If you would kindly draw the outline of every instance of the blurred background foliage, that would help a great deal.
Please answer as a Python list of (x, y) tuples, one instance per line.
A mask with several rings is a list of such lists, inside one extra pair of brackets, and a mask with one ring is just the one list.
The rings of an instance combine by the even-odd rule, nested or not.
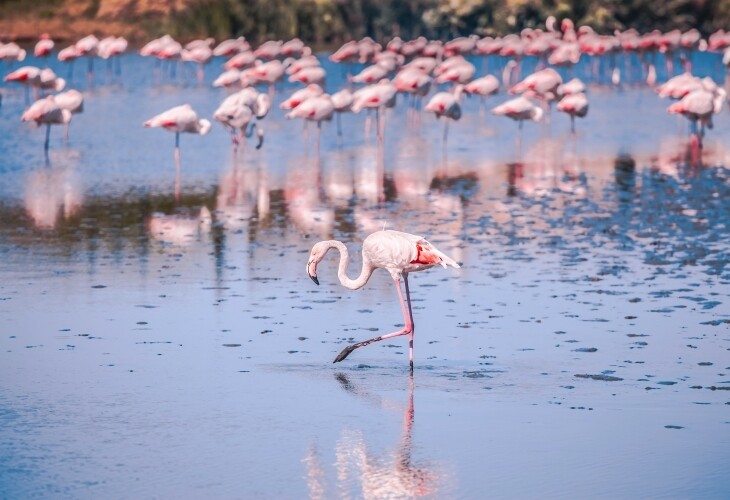
[[(542, 27), (547, 17), (554, 14), (559, 21), (568, 16), (578, 25), (588, 25), (602, 33), (610, 33), (617, 29), (634, 28), (641, 31), (697, 28), (705, 37), (717, 29), (730, 29), (730, 0), (0, 0), (0, 19), (15, 16), (36, 16), (36, 20), (63, 16), (69, 23), (84, 18), (88, 20), (125, 22), (134, 27), (140, 38), (168, 33), (177, 38), (186, 39), (211, 36), (220, 39), (243, 35), (253, 42), (298, 37), (313, 45), (331, 46), (367, 35), (381, 42), (397, 36), (407, 39), (423, 36), (443, 39), (475, 33), (481, 35), (503, 35), (531, 27)], [(103, 23), (98, 23), (95, 31), (103, 31)]]
[(550, 14), (560, 19), (570, 18), (578, 25), (589, 25), (599, 32), (610, 33), (617, 29), (635, 28), (640, 31), (698, 28), (705, 36), (716, 30), (730, 28), (730, 0), (436, 0), (192, 0), (187, 9), (178, 11), (169, 16), (161, 30), (183, 38), (190, 36), (212, 36), (219, 38), (242, 35), (254, 41), (276, 38), (283, 39), (298, 37), (316, 45), (330, 45), (367, 36), (382, 42), (396, 35), (406, 39), (422, 36), (445, 39), (475, 33), (481, 35), (502, 35), (530, 27), (541, 27)]

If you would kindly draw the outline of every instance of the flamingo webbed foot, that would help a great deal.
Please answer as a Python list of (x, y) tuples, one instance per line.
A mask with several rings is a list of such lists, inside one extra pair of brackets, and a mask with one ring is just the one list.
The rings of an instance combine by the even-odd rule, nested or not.
[(348, 355), (358, 347), (358, 344), (352, 344), (343, 349), (338, 355), (333, 362), (334, 363), (340, 362), (344, 360)]

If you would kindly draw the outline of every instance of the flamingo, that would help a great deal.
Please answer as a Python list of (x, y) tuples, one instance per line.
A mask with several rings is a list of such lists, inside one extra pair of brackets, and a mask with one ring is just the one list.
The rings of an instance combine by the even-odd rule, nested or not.
[(75, 47), (81, 56), (87, 56), (88, 60), (88, 78), (91, 79), (93, 72), (93, 58), (97, 52), (99, 41), (95, 35), (91, 34), (82, 38), (75, 43)]
[(124, 37), (108, 36), (99, 41), (97, 49), (97, 53), (99, 57), (108, 61), (108, 67), (110, 72), (114, 64), (113, 61), (117, 59), (117, 74), (121, 73), (121, 69), (118, 57), (126, 51), (128, 46), (128, 42)]
[(53, 41), (48, 33), (42, 33), (39, 37), (38, 41), (34, 47), (34, 56), (39, 58), (44, 57), (48, 57), (51, 53), (55, 45)]
[(376, 123), (378, 130), (378, 141), (383, 143), (384, 118), (381, 122), (380, 115), (380, 110), (387, 107), (391, 108), (395, 106), (397, 90), (396, 86), (385, 78), (376, 84), (371, 84), (356, 91), (353, 95), (353, 101), (351, 107), (352, 113), (359, 113), (363, 108), (375, 109), (376, 115)]
[(319, 59), (315, 56), (311, 54), (307, 54), (299, 58), (292, 62), (285, 72), (289, 75), (292, 75), (305, 68), (312, 67), (316, 67), (321, 66)]
[(331, 120), (335, 110), (333, 101), (327, 93), (322, 95), (310, 97), (297, 106), (286, 115), (286, 119), (301, 118), (310, 121), (316, 121), (318, 130), (316, 145), (317, 151), (319, 151), (319, 147), (321, 131), (321, 125), (322, 121), (327, 121)]
[(280, 104), (280, 109), (285, 110), (290, 110), (295, 108), (309, 98), (321, 95), (325, 92), (324, 91), (321, 86), (315, 83), (312, 83), (303, 88), (296, 91), (287, 99)]
[[(726, 100), (727, 94), (723, 88), (717, 87), (713, 91), (703, 88), (694, 90), (686, 95), (679, 101), (674, 103), (667, 108), (667, 112), (671, 114), (681, 114), (687, 118), (692, 124), (693, 132), (696, 133), (699, 140), (699, 145), (702, 146), (702, 140), (704, 136), (705, 127), (712, 129), (713, 125), (712, 116), (721, 111)], [(699, 133), (696, 132), (697, 122), (701, 123)]]
[[(59, 108), (67, 110), (73, 114), (81, 113), (83, 110), (84, 99), (82, 94), (78, 91), (74, 89), (68, 89), (70, 90), (54, 95), (55, 101)], [(68, 142), (69, 121), (64, 124), (64, 137), (66, 142)]]
[(522, 122), (527, 119), (539, 122), (543, 115), (543, 110), (525, 97), (521, 96), (510, 100), (496, 107), (492, 110), (492, 114), (505, 116), (519, 122), (520, 130), (522, 127)]
[(571, 132), (575, 134), (575, 117), (585, 117), (588, 111), (588, 100), (583, 92), (576, 93), (567, 95), (557, 103), (557, 109), (566, 113), (571, 117)]
[(495, 94), (499, 91), (500, 84), (498, 79), (493, 75), (487, 75), (473, 80), (464, 86), (464, 92), (468, 95), (476, 95), (480, 96), (480, 115), (483, 115), (485, 98)]
[(309, 66), (300, 69), (289, 77), (289, 82), (297, 82), (307, 84), (316, 83), (322, 85), (324, 84), (326, 73), (325, 69), (320, 66)]
[(143, 127), (161, 127), (167, 130), (175, 133), (175, 146), (174, 155), (176, 166), (176, 187), (175, 191), (176, 199), (179, 199), (179, 184), (180, 162), (179, 139), (181, 133), (194, 133), (202, 136), (207, 134), (210, 131), (211, 125), (210, 121), (203, 119), (199, 119), (196, 113), (189, 104), (184, 104), (172, 108), (151, 118), (143, 123)]
[(213, 52), (214, 56), (220, 56), (231, 57), (241, 52), (250, 51), (250, 44), (245, 39), (245, 37), (239, 37), (236, 39), (228, 39), (223, 41), (215, 47)]
[(445, 147), (447, 141), (449, 120), (458, 121), (461, 117), (462, 113), (460, 103), (460, 99), (464, 86), (460, 84), (457, 85), (453, 94), (449, 92), (438, 92), (430, 99), (425, 108), (426, 111), (435, 113), (437, 119), (441, 117), (447, 118), (444, 124), (443, 141)]
[(180, 56), (181, 61), (196, 63), (198, 67), (197, 72), (197, 78), (199, 85), (202, 85), (204, 78), (204, 65), (208, 63), (213, 56), (213, 50), (206, 41), (198, 40), (187, 44), (186, 48), (181, 51)]
[(351, 112), (351, 108), (353, 100), (353, 96), (349, 89), (344, 88), (331, 95), (331, 99), (336, 113), (337, 121), (337, 126), (338, 136), (342, 136), (341, 121), (340, 115), (344, 112)]
[(51, 125), (56, 124), (67, 124), (70, 122), (72, 113), (67, 109), (62, 109), (56, 102), (54, 96), (48, 96), (35, 102), (21, 115), (21, 121), (33, 121), (38, 125), (44, 124), (47, 126), (44, 146), (44, 150), (47, 158), (49, 148), (50, 130)]
[(256, 58), (252, 51), (248, 50), (239, 52), (224, 63), (224, 69), (228, 70), (233, 69), (243, 69), (252, 66), (256, 60)]
[[(324, 258), (328, 251), (334, 247), (340, 254), (338, 277), (343, 286), (352, 290), (359, 289), (367, 283), (374, 270), (380, 268), (387, 270), (390, 274), (396, 287), (404, 321), (404, 327), (398, 331), (349, 345), (335, 358), (334, 362), (340, 362), (356, 349), (378, 341), (408, 334), (409, 342), (409, 351), (410, 371), (413, 372), (413, 349), (414, 325), (408, 281), (408, 273), (428, 269), (437, 265), (459, 268), (459, 264), (439, 250), (423, 237), (399, 231), (385, 230), (374, 232), (364, 239), (362, 249), (362, 268), (359, 276), (353, 280), (346, 275), (349, 261), (349, 254), (345, 244), (337, 240), (320, 241), (313, 246), (306, 267), (307, 275), (318, 285), (317, 266)], [(405, 302), (401, 288), (401, 278), (405, 285)]]
[(403, 68), (393, 79), (393, 83), (398, 91), (410, 94), (412, 95), (412, 105), (409, 111), (409, 121), (416, 123), (417, 117), (416, 112), (420, 107), (421, 100), (429, 93), (432, 82), (432, 77), (425, 71), (414, 65)]
[[(225, 99), (214, 113), (213, 118), (218, 121), (231, 130), (232, 141), (236, 147), (239, 142), (237, 132), (243, 137), (251, 137), (256, 124), (252, 123), (250, 128), (248, 127), (254, 117), (258, 119), (262, 119), (267, 115), (270, 108), (270, 100), (268, 95), (258, 92), (254, 89), (249, 87), (242, 90), (229, 96)], [(263, 143), (263, 131), (259, 128), (257, 133), (259, 141), (255, 149), (260, 149)]]
[(11, 62), (17, 61), (19, 62), (24, 60), (27, 54), (27, 52), (14, 42), (11, 42), (6, 44), (0, 44), (0, 60), (5, 60)]

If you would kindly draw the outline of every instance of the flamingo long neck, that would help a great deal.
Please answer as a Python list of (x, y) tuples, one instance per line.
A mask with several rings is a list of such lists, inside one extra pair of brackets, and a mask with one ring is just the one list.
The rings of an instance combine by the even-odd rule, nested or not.
[(338, 277), (341, 284), (345, 287), (353, 290), (358, 289), (365, 285), (375, 269), (363, 255), (363, 265), (360, 274), (357, 278), (352, 279), (347, 276), (347, 270), (349, 262), (349, 254), (347, 248), (342, 242), (335, 240), (328, 241), (330, 247), (338, 250), (340, 254), (340, 259), (338, 269)]

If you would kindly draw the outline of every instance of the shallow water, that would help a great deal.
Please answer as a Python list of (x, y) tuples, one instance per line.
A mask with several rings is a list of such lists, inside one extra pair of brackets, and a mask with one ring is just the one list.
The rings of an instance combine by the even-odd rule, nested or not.
[[(526, 124), (518, 145), (516, 124), (480, 112), (479, 100), (466, 100), (462, 120), (450, 126), (447, 146), (442, 145), (442, 124), (424, 113), (414, 125), (403, 101), (385, 116), (385, 142), (381, 151), (364, 115), (343, 115), (341, 138), (334, 122), (324, 125), (317, 151), (315, 127), (285, 120), (277, 105), (296, 88), (286, 84), (276, 88), (274, 111), (264, 120), (265, 146), (232, 153), (228, 135), (216, 123), (208, 137), (181, 137), (182, 170), (176, 182), (172, 134), (140, 127), (145, 118), (186, 101), (208, 118), (227, 92), (209, 87), (222, 61), (207, 66), (205, 85), (197, 85), (191, 68), (172, 77), (148, 60), (128, 54), (118, 76), (99, 66), (91, 82), (77, 63), (71, 85), (84, 91), (87, 110), (73, 119), (68, 146), (61, 130), (52, 129), (49, 159), (42, 154), (43, 131), (18, 122), (25, 105), (23, 90), (4, 87), (0, 124), (0, 444), (0, 498), (192, 497), (257, 498), (367, 498), (429, 496), (436, 498), (726, 498), (730, 487), (726, 465), (730, 456), (730, 316), (728, 111), (718, 116), (700, 152), (688, 140), (686, 123), (665, 113), (668, 104), (642, 85), (589, 86), (590, 111), (571, 136), (568, 119), (553, 111), (549, 125)], [(408, 378), (408, 344), (400, 338), (359, 349), (337, 366), (330, 362), (348, 343), (396, 330), (402, 320), (391, 280), (381, 270), (358, 292), (338, 285), (334, 256), (319, 266), (320, 287), (308, 280), (303, 268), (313, 242), (332, 237), (346, 241), (352, 252), (351, 276), (360, 263), (358, 245), (366, 234), (385, 227), (422, 234), (463, 265), (411, 275), (416, 332), (414, 377)], [(695, 54), (695, 73), (724, 79), (718, 54)], [(343, 86), (344, 72), (330, 65), (329, 91)], [(495, 73), (505, 61), (477, 62)], [(504, 93), (487, 101), (487, 109), (506, 99)], [(586, 79), (590, 64), (574, 69)]]

